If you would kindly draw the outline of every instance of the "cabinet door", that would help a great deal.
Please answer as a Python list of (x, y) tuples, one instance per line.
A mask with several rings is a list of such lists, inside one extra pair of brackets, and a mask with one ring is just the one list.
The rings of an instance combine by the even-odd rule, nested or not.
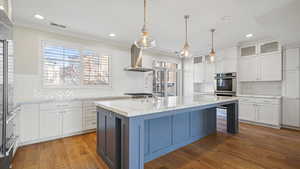
[(292, 70), (290, 71), (285, 71), (285, 96), (288, 97), (295, 98), (299, 98), (300, 90), (299, 92), (300, 81), (300, 77), (299, 70)]
[(300, 66), (300, 59), (299, 59), (300, 57), (299, 48), (294, 48), (296, 49), (287, 49), (286, 52), (285, 58), (285, 62), (284, 66), (286, 70), (299, 70)]
[(255, 121), (256, 117), (256, 108), (255, 104), (251, 103), (246, 103), (240, 102), (239, 107), (239, 119), (244, 120), (251, 121)]
[(298, 99), (294, 99), (284, 98), (283, 101), (283, 120), (282, 120), (284, 125), (292, 126), (296, 127), (300, 127), (300, 100)]
[(246, 57), (242, 58), (241, 56), (239, 63), (239, 72), (240, 76), (239, 77), (240, 81), (257, 81), (258, 70), (257, 57), (251, 56), (250, 57)]
[(61, 114), (62, 112), (58, 110), (41, 110), (40, 113), (40, 138), (44, 138), (60, 136), (62, 134), (61, 125), (62, 121), (61, 120)]
[(282, 57), (281, 53), (274, 53), (272, 54), (265, 54), (260, 56), (259, 58), (261, 65), (260, 80), (263, 81), (281, 81), (282, 79)]
[(280, 107), (279, 105), (267, 104), (262, 104), (257, 106), (257, 122), (268, 124), (277, 125), (279, 125)]
[[(113, 113), (111, 112), (107, 112), (107, 116), (106, 121), (107, 119), (106, 126), (107, 124), (106, 131), (106, 146), (107, 159), (111, 165), (111, 166), (114, 166), (115, 162), (115, 149), (116, 145), (115, 136), (115, 117)], [(113, 168), (115, 167), (111, 167)]]
[(35, 140), (39, 138), (39, 105), (37, 104), (30, 104), (26, 105), (22, 105), (21, 108), (21, 112), (19, 113), (20, 121), (20, 128), (19, 126), (20, 134), (20, 141), (23, 142), (31, 141)]
[(259, 50), (260, 54), (274, 53), (279, 52), (281, 51), (281, 47), (279, 42), (275, 41), (270, 41), (272, 42), (267, 42), (259, 44)]
[(98, 108), (97, 111), (97, 126), (97, 136), (98, 152), (105, 156), (106, 154), (106, 125), (107, 127), (106, 122), (107, 115), (106, 115), (104, 110)]
[(194, 64), (194, 82), (197, 83), (203, 83), (204, 81), (204, 64), (202, 63), (198, 63)]
[(69, 109), (63, 110), (63, 134), (69, 134), (82, 131), (82, 109), (78, 108), (73, 108), (75, 109)]
[(215, 79), (214, 80), (215, 70), (215, 65), (212, 63), (206, 63), (205, 66), (205, 82), (208, 83), (213, 83)]
[(230, 58), (226, 58), (223, 62), (223, 72), (237, 72), (237, 62), (236, 58), (234, 59)]
[(245, 56), (255, 56), (257, 53), (257, 45), (255, 44), (250, 45), (244, 46), (240, 48), (240, 53), (242, 57)]

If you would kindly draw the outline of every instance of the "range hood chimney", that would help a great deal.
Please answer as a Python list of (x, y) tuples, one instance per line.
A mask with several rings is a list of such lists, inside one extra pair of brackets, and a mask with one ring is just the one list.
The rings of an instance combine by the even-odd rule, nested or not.
[(131, 66), (124, 69), (125, 71), (129, 71), (144, 72), (153, 71), (153, 69), (151, 68), (146, 68), (142, 66), (142, 49), (138, 48), (134, 43), (131, 47)]

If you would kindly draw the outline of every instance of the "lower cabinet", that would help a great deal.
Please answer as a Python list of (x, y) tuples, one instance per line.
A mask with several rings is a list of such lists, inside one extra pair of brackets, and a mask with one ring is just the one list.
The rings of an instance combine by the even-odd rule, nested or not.
[(241, 100), (240, 98), (239, 109), (239, 119), (254, 122), (261, 123), (274, 126), (280, 126), (281, 106), (281, 100), (279, 99), (264, 99), (246, 98), (242, 98)]
[(30, 142), (28, 141), (39, 139), (39, 104), (29, 104), (25, 105), (22, 105), (21, 107), (21, 111), (19, 114), (19, 120), (20, 124), (19, 125), (20, 141), (21, 143)]
[(283, 101), (283, 117), (282, 121), (283, 125), (284, 125), (292, 127), (300, 127), (300, 99), (290, 98), (284, 98)]
[(83, 127), (82, 122), (82, 110), (79, 108), (74, 108), (72, 109), (68, 109), (63, 111), (62, 116), (63, 121), (62, 122), (62, 134), (65, 135), (71, 133), (79, 132), (82, 131)]
[(111, 169), (112, 168), (116, 168), (117, 163), (116, 150), (117, 144), (116, 140), (117, 132), (118, 131), (116, 127), (116, 118), (114, 113), (103, 109), (102, 109), (97, 110), (102, 112), (98, 113), (97, 114), (97, 120), (99, 121), (97, 129), (98, 134), (96, 135), (98, 136), (97, 141), (98, 146), (96, 147), (101, 147), (96, 151), (101, 154), (102, 158), (107, 162)]
[(40, 124), (40, 138), (43, 139), (43, 138), (56, 137), (60, 135), (61, 135), (61, 128), (62, 119), (61, 112), (57, 110), (41, 110), (40, 113), (40, 120), (39, 118)]
[(240, 102), (239, 107), (239, 118), (243, 120), (251, 121), (255, 121), (256, 117), (256, 110), (255, 103)]

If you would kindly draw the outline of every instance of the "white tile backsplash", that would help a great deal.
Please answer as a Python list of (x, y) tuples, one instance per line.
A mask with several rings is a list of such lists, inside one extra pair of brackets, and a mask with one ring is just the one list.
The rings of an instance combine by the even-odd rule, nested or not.
[(282, 95), (282, 82), (243, 82), (239, 83), (240, 94), (247, 95), (263, 95), (278, 96)]

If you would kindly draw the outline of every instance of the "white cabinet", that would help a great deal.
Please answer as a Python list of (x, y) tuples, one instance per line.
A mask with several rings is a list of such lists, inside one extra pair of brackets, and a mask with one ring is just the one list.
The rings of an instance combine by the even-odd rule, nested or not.
[(284, 88), (283, 111), (282, 118), (282, 123), (284, 126), (293, 127), (300, 127), (300, 75), (299, 64), (300, 66), (299, 60), (300, 62), (299, 48), (294, 48), (296, 49), (288, 49), (285, 51), (284, 60), (284, 80), (283, 84)]
[(270, 54), (266, 54), (260, 55), (259, 59), (260, 67), (260, 76), (258, 79), (262, 81), (281, 81), (282, 79), (282, 54), (280, 53), (274, 53)]
[(260, 123), (275, 125), (279, 125), (280, 113), (277, 112), (280, 112), (280, 105), (265, 103), (263, 104), (258, 104), (256, 105), (257, 117), (256, 121)]
[(252, 98), (247, 98), (243, 97), (240, 99), (239, 108), (239, 119), (253, 122), (265, 124), (275, 126), (280, 126), (281, 105), (281, 99), (272, 99)]
[(287, 49), (285, 52), (284, 65), (284, 69), (287, 70), (299, 70), (300, 66), (300, 53), (299, 48), (296, 48), (292, 49)]
[(88, 130), (93, 129), (95, 129), (96, 128), (97, 120), (96, 104), (95, 106), (94, 101), (86, 101), (83, 103), (84, 117), (83, 119), (84, 123), (84, 129)]
[(265, 42), (262, 42), (258, 44), (259, 48), (259, 54), (268, 54), (281, 52), (281, 46), (279, 42), (277, 41), (269, 41)]
[(257, 44), (255, 43), (251, 43), (253, 44), (247, 44), (240, 47), (240, 54), (242, 57), (247, 56), (253, 56), (257, 55), (258, 51), (257, 53)]
[(300, 75), (299, 71), (290, 70), (286, 70), (284, 74), (285, 74), (284, 82), (285, 88), (285, 96), (291, 98), (299, 98), (300, 89), (299, 84), (300, 86)]
[(283, 117), (282, 121), (283, 125), (285, 125), (295, 127), (300, 127), (300, 101), (299, 99), (295, 99), (285, 98), (283, 100)]
[(195, 57), (194, 60), (194, 73), (193, 71), (194, 78), (194, 82), (197, 83), (203, 83), (204, 81), (205, 73), (204, 75), (205, 66), (203, 56), (199, 56), (201, 57)]
[(239, 111), (239, 118), (243, 120), (251, 121), (255, 121), (256, 117), (256, 111), (255, 107), (256, 108), (254, 103), (240, 102), (239, 107), (240, 108)]
[(248, 56), (248, 57), (241, 58), (239, 61), (239, 70), (238, 72), (239, 76), (239, 80), (242, 81), (257, 81), (258, 79), (258, 75), (259, 69), (258, 71), (258, 66), (257, 61), (258, 63), (257, 57)]
[(71, 109), (67, 109), (62, 111), (63, 126), (62, 129), (63, 135), (64, 135), (77, 132), (82, 131), (83, 127), (82, 122), (82, 110), (79, 108), (73, 108)]
[[(272, 41), (270, 42), (260, 43), (256, 45), (244, 46), (240, 47), (239, 68), (239, 79), (241, 82), (246, 81), (282, 81), (282, 56), (280, 43), (276, 41)], [(259, 50), (256, 49), (259, 48)]]
[(40, 107), (40, 138), (42, 139), (67, 135), (82, 131), (82, 103), (77, 101), (72, 102), (51, 103), (41, 104)]
[(56, 137), (61, 135), (61, 129), (62, 119), (61, 112), (58, 110), (54, 109), (50, 110), (52, 109), (48, 110), (41, 110), (40, 113), (40, 138), (45, 139), (43, 138)]
[(39, 137), (39, 105), (37, 104), (28, 104), (26, 105), (22, 105), (21, 107), (21, 111), (19, 114), (19, 122), (20, 122), (19, 126), (20, 138), (20, 142), (27, 142), (38, 139)]
[(193, 63), (193, 78), (195, 83), (212, 83), (214, 82), (215, 72), (215, 65), (214, 63), (210, 63), (209, 58), (209, 56), (202, 56), (200, 57), (195, 57)]

